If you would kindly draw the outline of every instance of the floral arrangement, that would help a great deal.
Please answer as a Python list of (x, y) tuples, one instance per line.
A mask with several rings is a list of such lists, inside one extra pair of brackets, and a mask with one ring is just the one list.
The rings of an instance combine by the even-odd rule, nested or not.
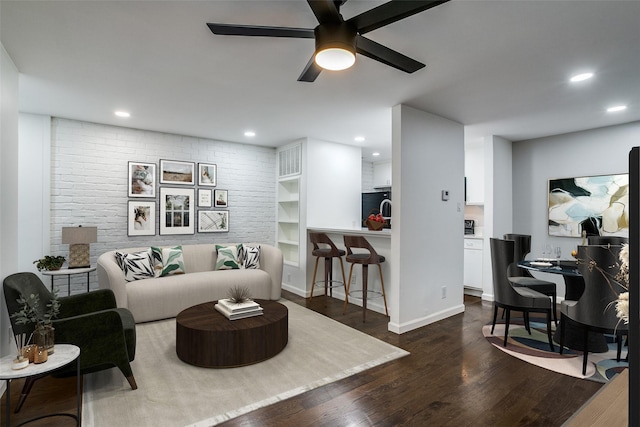
[(629, 323), (629, 291), (628, 293), (629, 285), (629, 244), (623, 244), (620, 253), (619, 253), (620, 269), (615, 279), (622, 285), (626, 292), (621, 292), (615, 302), (616, 306), (616, 316), (627, 324)]

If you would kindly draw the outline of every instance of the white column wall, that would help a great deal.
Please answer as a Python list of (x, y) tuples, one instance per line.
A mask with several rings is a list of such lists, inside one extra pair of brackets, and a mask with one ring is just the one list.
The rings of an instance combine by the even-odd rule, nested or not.
[(361, 193), (362, 171), (362, 157), (361, 148), (347, 145), (311, 139), (307, 139), (307, 170), (302, 173), (306, 174), (307, 208), (307, 227), (324, 228), (360, 228)]
[[(18, 271), (18, 254), (17, 249), (19, 237), (16, 225), (18, 221), (18, 206), (17, 202), (19, 198), (18, 177), (19, 144), (18, 131), (19, 116), (18, 111), (19, 74), (15, 65), (2, 44), (0, 44), (0, 277), (3, 281), (5, 277)], [(15, 350), (15, 346), (9, 332), (9, 319), (7, 314), (4, 293), (0, 291), (0, 357), (6, 355)], [(0, 395), (6, 387), (4, 381), (0, 386)]]
[(51, 118), (47, 116), (21, 113), (19, 121), (19, 171), (18, 180), (19, 192), (18, 207), (20, 220), (18, 224), (19, 242), (18, 247), (19, 271), (36, 271), (32, 262), (50, 253), (50, 201), (51, 167), (50, 151), (51, 143)]
[(494, 300), (490, 243), (490, 237), (502, 238), (504, 234), (513, 232), (512, 217), (513, 202), (512, 189), (512, 142), (497, 136), (486, 136), (484, 143), (485, 175), (484, 235), (483, 258), (483, 293), (482, 298), (486, 300)]
[[(393, 155), (393, 201), (394, 205), (390, 265), (392, 282), (389, 300), (391, 318), (388, 330), (398, 333), (409, 331), (464, 311), (463, 296), (463, 247), (464, 165), (464, 144), (463, 125), (404, 105), (397, 105), (392, 109)], [(449, 190), (449, 201), (441, 200), (441, 190)]]

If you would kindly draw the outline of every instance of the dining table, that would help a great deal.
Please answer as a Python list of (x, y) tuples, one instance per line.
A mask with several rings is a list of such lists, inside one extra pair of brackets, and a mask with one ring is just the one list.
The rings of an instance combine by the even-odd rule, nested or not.
[[(578, 260), (538, 259), (536, 260), (525, 260), (519, 261), (515, 264), (522, 269), (543, 273), (558, 274), (562, 275), (565, 285), (565, 300), (570, 300), (575, 301), (579, 300), (585, 289), (585, 284), (584, 279), (578, 268)], [(565, 336), (565, 347), (580, 351), (584, 349), (584, 334), (583, 330), (577, 323), (567, 318)], [(599, 353), (605, 352), (609, 350), (604, 334), (595, 332), (589, 332), (588, 339), (588, 345), (589, 351)], [(558, 325), (553, 337), (556, 342), (560, 343), (560, 325)]]

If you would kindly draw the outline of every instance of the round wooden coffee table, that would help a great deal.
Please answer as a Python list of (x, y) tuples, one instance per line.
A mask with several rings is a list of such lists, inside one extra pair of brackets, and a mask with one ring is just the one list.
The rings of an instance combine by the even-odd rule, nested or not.
[(263, 315), (236, 320), (229, 320), (214, 308), (216, 301), (196, 305), (180, 312), (176, 318), (176, 352), (181, 361), (201, 367), (220, 368), (243, 366), (263, 361), (276, 355), (288, 344), (288, 311), (287, 307), (275, 301), (265, 300), (256, 300), (263, 309)]

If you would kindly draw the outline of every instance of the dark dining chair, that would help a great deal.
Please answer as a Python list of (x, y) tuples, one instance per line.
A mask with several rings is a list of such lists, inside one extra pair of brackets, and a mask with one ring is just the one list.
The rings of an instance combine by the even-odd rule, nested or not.
[(588, 245), (608, 245), (606, 244), (615, 245), (620, 245), (628, 243), (628, 238), (620, 236), (588, 236), (587, 239)]
[(505, 312), (504, 348), (507, 344), (510, 321), (510, 314), (512, 310), (522, 312), (524, 317), (525, 326), (529, 332), (529, 312), (545, 313), (546, 317), (548, 339), (551, 351), (555, 351), (551, 331), (551, 301), (548, 296), (534, 290), (524, 287), (513, 287), (508, 276), (509, 266), (514, 263), (515, 245), (514, 240), (507, 240), (491, 238), (490, 242), (494, 295), (494, 313), (491, 333), (493, 334), (495, 327), (498, 312), (498, 308), (503, 308)]
[(557, 311), (556, 313), (557, 296), (556, 283), (539, 279), (534, 277), (529, 270), (518, 267), (516, 263), (525, 259), (527, 254), (531, 252), (531, 236), (522, 234), (505, 234), (503, 239), (514, 241), (514, 263), (509, 266), (508, 276), (511, 283), (516, 287), (525, 287), (537, 291), (552, 298), (552, 311), (554, 322), (558, 324)]
[(614, 334), (617, 340), (617, 358), (619, 362), (622, 345), (622, 338), (628, 334), (628, 326), (616, 317), (615, 301), (619, 293), (626, 291), (614, 279), (619, 270), (619, 263), (618, 256), (621, 249), (620, 245), (590, 245), (588, 246), (579, 246), (577, 258), (579, 262), (578, 267), (585, 281), (585, 290), (577, 301), (566, 300), (561, 303), (560, 342), (560, 354), (563, 354), (564, 340), (564, 333), (567, 323), (571, 322), (578, 327), (583, 329), (584, 334), (583, 361), (582, 375), (585, 375), (588, 361), (589, 343), (588, 337), (591, 332)]
[[(80, 363), (80, 371), (82, 375), (114, 367), (119, 368), (133, 390), (138, 388), (130, 364), (135, 359), (136, 338), (135, 321), (130, 311), (124, 308), (116, 308), (115, 296), (111, 290), (105, 289), (59, 298), (60, 310), (57, 318), (53, 319), (52, 325), (55, 329), (55, 343), (73, 344), (79, 347), (81, 352)], [(50, 302), (53, 296), (42, 282), (38, 276), (30, 272), (23, 272), (7, 276), (2, 283), (9, 317), (22, 309), (17, 299), (33, 294), (38, 296), (40, 302)], [(20, 410), (36, 380), (43, 376), (35, 376), (27, 377), (15, 410), (16, 414)], [(14, 318), (10, 317), (13, 334), (30, 334), (34, 328), (34, 324), (17, 324)], [(69, 366), (56, 371), (55, 376), (74, 376), (77, 372), (75, 366)]]

